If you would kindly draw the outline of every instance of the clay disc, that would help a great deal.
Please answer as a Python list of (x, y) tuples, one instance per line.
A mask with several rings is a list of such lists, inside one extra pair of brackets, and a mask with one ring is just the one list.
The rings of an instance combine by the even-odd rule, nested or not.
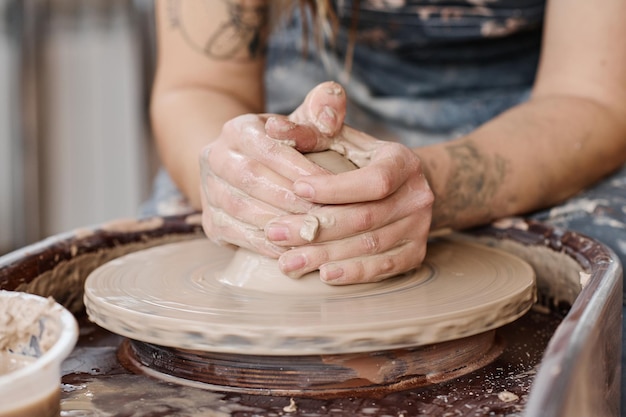
[[(265, 355), (298, 355), (367, 352), (425, 345), (475, 335), (511, 322), (526, 312), (535, 301), (535, 278), (533, 269), (524, 261), (506, 252), (470, 242), (444, 239), (430, 243), (425, 261), (419, 270), (377, 283), (335, 287), (323, 284), (314, 273), (299, 280), (267, 273), (266, 268), (276, 268), (276, 262), (268, 259), (266, 264), (240, 250), (216, 246), (205, 238), (164, 245), (129, 254), (102, 265), (88, 277), (85, 287), (85, 305), (90, 319), (108, 330), (129, 338), (159, 345), (212, 352)], [(243, 278), (228, 275), (234, 260)]]

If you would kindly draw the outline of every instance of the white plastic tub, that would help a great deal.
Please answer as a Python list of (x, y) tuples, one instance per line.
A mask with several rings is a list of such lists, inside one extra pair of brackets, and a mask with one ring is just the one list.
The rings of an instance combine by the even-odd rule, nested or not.
[(58, 416), (60, 411), (60, 388), (61, 364), (75, 346), (78, 336), (78, 325), (73, 315), (62, 306), (50, 298), (46, 298), (26, 293), (0, 290), (0, 417), (41, 417)]

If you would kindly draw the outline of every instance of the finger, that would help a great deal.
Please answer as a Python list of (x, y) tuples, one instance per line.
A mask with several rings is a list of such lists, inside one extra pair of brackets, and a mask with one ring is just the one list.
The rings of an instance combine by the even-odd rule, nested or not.
[(335, 176), (321, 175), (314, 175), (304, 176), (296, 180), (293, 185), (294, 193), (300, 197), (319, 204), (342, 204), (378, 200), (386, 197), (394, 192), (406, 181), (408, 176), (419, 177), (425, 182), (420, 161), (410, 149), (396, 143), (387, 143), (376, 150), (368, 164), (357, 170), (342, 173)]
[(249, 224), (240, 221), (230, 216), (223, 211), (215, 208), (209, 204), (206, 193), (201, 192), (202, 216), (202, 226), (205, 234), (210, 240), (219, 245), (224, 246), (229, 244), (246, 248), (270, 257), (277, 258), (280, 254), (284, 252), (283, 248), (278, 247), (265, 239), (261, 229)]
[(221, 181), (238, 190), (242, 195), (246, 195), (284, 211), (292, 213), (303, 213), (313, 208), (314, 204), (295, 195), (292, 189), (292, 181), (274, 170), (278, 167), (278, 163), (272, 164), (265, 161), (260, 161), (244, 154), (230, 150), (226, 150), (219, 153), (210, 151), (205, 157), (202, 169), (204, 182), (207, 182), (206, 189), (209, 181), (214, 184), (211, 178)]
[[(273, 116), (244, 115), (227, 122), (223, 129), (223, 135), (237, 144), (232, 149), (228, 149), (229, 141), (225, 143), (215, 143), (209, 150), (215, 146), (220, 157), (228, 155), (228, 151), (244, 155), (265, 165), (272, 168), (276, 173), (292, 181), (302, 176), (323, 174), (327, 171), (303, 157), (301, 152), (295, 149), (295, 143), (300, 136), (304, 135), (304, 142), (315, 141), (314, 135), (320, 136), (313, 127), (295, 124), (291, 124), (286, 117), (273, 115)], [(295, 128), (293, 134), (289, 134), (290, 129)], [(267, 132), (268, 127), (273, 135)]]
[(265, 126), (270, 116), (249, 114), (240, 116), (230, 120), (223, 125), (219, 140), (212, 143), (204, 148), (201, 155), (201, 163), (209, 166), (218, 175), (222, 172), (212, 165), (221, 162), (221, 167), (226, 166), (230, 171), (237, 162), (240, 155), (244, 155), (248, 158), (270, 167), (277, 173), (292, 181), (300, 176), (324, 173), (321, 169), (303, 158), (301, 153), (293, 148), (293, 144), (282, 140), (278, 140), (267, 135)]
[[(333, 269), (330, 265), (341, 265), (352, 260), (358, 260), (358, 263), (363, 263), (365, 258), (381, 255), (391, 251), (400, 246), (406, 246), (410, 241), (421, 242), (426, 242), (430, 220), (429, 215), (425, 215), (423, 221), (416, 224), (413, 220), (406, 218), (380, 229), (339, 240), (318, 244), (299, 247), (285, 252), (279, 259), (279, 266), (282, 272), (292, 277), (296, 278), (317, 269), (326, 271), (322, 276), (322, 280), (331, 280), (335, 277), (332, 273)], [(421, 262), (421, 251), (410, 254), (409, 259), (396, 260), (392, 271), (398, 273), (405, 271)], [(372, 280), (379, 275), (378, 269), (369, 266), (367, 277), (362, 279)], [(347, 278), (336, 277), (341, 282), (346, 279), (353, 281), (355, 272), (350, 272)], [(408, 236), (406, 230), (412, 231)]]
[(203, 199), (202, 224), (205, 235), (212, 241), (217, 244), (222, 246), (229, 244), (249, 249), (269, 257), (277, 258), (286, 249), (278, 247), (267, 241), (264, 237), (262, 230), (252, 225), (244, 223), (228, 215), (223, 211), (215, 209), (207, 205), (205, 197)]
[(421, 221), (430, 218), (434, 197), (427, 184), (423, 183), (423, 191), (418, 191), (413, 187), (402, 187), (395, 193), (384, 199), (366, 203), (321, 206), (310, 211), (305, 215), (287, 215), (271, 219), (265, 226), (265, 233), (267, 239), (277, 245), (286, 247), (299, 246), (312, 242), (319, 243), (341, 239), (345, 237), (378, 229), (406, 217)]
[(292, 121), (285, 117), (269, 116), (265, 125), (267, 135), (288, 145), (298, 149), (302, 153), (317, 151), (319, 147), (328, 146), (328, 144), (318, 139), (320, 135), (316, 128), (307, 124), (299, 124)]
[(337, 83), (331, 81), (320, 84), (310, 91), (303, 102), (288, 118), (292, 121), (301, 124), (311, 124), (317, 128), (322, 135), (333, 136), (338, 133), (344, 123), (346, 112), (346, 95), (344, 89)]
[(253, 225), (260, 229), (264, 228), (267, 223), (278, 216), (288, 215), (288, 212), (279, 209), (243, 193), (239, 190), (235, 189), (224, 182), (212, 176), (205, 176), (203, 183), (203, 192), (206, 198), (207, 204), (215, 209), (220, 209), (241, 222)]
[(323, 265), (320, 269), (320, 279), (328, 284), (335, 285), (343, 285), (378, 282), (409, 271), (418, 267), (424, 259), (426, 251), (426, 245), (418, 245), (413, 241), (408, 241), (403, 244), (385, 253), (370, 256), (366, 256), (334, 262)]
[(320, 226), (320, 218), (314, 215), (310, 214), (309, 215), (291, 216), (280, 216), (269, 221), (264, 228), (265, 236), (267, 240), (279, 246), (291, 247), (313, 242), (317, 237)]

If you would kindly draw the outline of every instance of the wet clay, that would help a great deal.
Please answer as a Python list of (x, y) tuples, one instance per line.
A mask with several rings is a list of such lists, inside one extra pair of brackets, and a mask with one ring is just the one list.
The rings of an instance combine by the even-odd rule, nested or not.
[(51, 298), (38, 297), (31, 294), (0, 290), (0, 417), (46, 417), (59, 415), (60, 389), (60, 365), (73, 348), (78, 337), (78, 329), (74, 317)]
[(320, 166), (335, 174), (350, 171), (358, 168), (356, 165), (339, 153), (335, 151), (324, 151), (322, 152), (317, 152), (304, 154), (308, 159)]
[[(49, 298), (47, 303), (31, 302), (19, 297), (1, 297), (0, 302), (0, 353), (10, 348), (12, 352), (37, 357), (47, 350), (57, 341), (61, 326), (57, 318), (58, 310), (53, 299)], [(32, 344), (34, 339), (36, 343)]]
[[(216, 246), (207, 239), (197, 239), (148, 249), (118, 258), (100, 267), (90, 274), (85, 285), (85, 305), (90, 318), (103, 327), (126, 337), (159, 345), (213, 352), (270, 355), (295, 355), (367, 352), (425, 345), (468, 336), (499, 327), (516, 319), (529, 309), (535, 300), (534, 272), (526, 262), (508, 253), (481, 245), (444, 239), (431, 242), (424, 265), (416, 271), (375, 283), (340, 287), (325, 285), (314, 273), (297, 281), (275, 272), (268, 273), (255, 257), (248, 258), (235, 249)], [(244, 279), (240, 280), (230, 269), (233, 260)]]

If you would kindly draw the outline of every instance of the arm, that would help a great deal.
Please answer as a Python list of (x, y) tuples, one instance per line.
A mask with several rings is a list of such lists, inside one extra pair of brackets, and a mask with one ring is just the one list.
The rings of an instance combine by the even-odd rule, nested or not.
[(267, 33), (267, 6), (265, 1), (172, 1), (160, 0), (157, 4), (158, 63), (151, 103), (151, 119), (159, 154), (164, 165), (177, 185), (188, 198), (194, 208), (200, 209), (200, 177), (198, 160), (201, 149), (218, 137), (224, 124), (235, 117), (247, 113), (262, 113), (264, 100), (262, 82), (264, 59), (265, 37)]
[(550, 0), (548, 6), (541, 61), (532, 95), (529, 101), (499, 116), (467, 136), (451, 143), (415, 150), (422, 160), (436, 198), (433, 216), (433, 228), (444, 227), (462, 228), (483, 224), (497, 218), (524, 213), (556, 204), (595, 182), (615, 169), (626, 160), (626, 49), (620, 44), (626, 33), (626, 2), (614, 0), (596, 4), (582, 0)]
[[(319, 174), (326, 171), (305, 158), (288, 143), (275, 140), (266, 133), (266, 127), (287, 122), (283, 127), (301, 136), (313, 138), (322, 131), (331, 134), (344, 123), (345, 94), (328, 84), (312, 91), (304, 102), (288, 119), (262, 114), (264, 105), (263, 88), (264, 54), (267, 42), (269, 2), (261, 0), (170, 1), (160, 0), (157, 6), (158, 64), (151, 105), (151, 116), (158, 149), (162, 161), (178, 187), (196, 209), (202, 208), (202, 220), (204, 231), (210, 239), (249, 248), (276, 258), (284, 249), (270, 243), (265, 238), (263, 228), (268, 219), (289, 213), (305, 213), (315, 205), (298, 197), (292, 191), (293, 180), (302, 175)], [(337, 112), (327, 112), (324, 108), (340, 108)]]

